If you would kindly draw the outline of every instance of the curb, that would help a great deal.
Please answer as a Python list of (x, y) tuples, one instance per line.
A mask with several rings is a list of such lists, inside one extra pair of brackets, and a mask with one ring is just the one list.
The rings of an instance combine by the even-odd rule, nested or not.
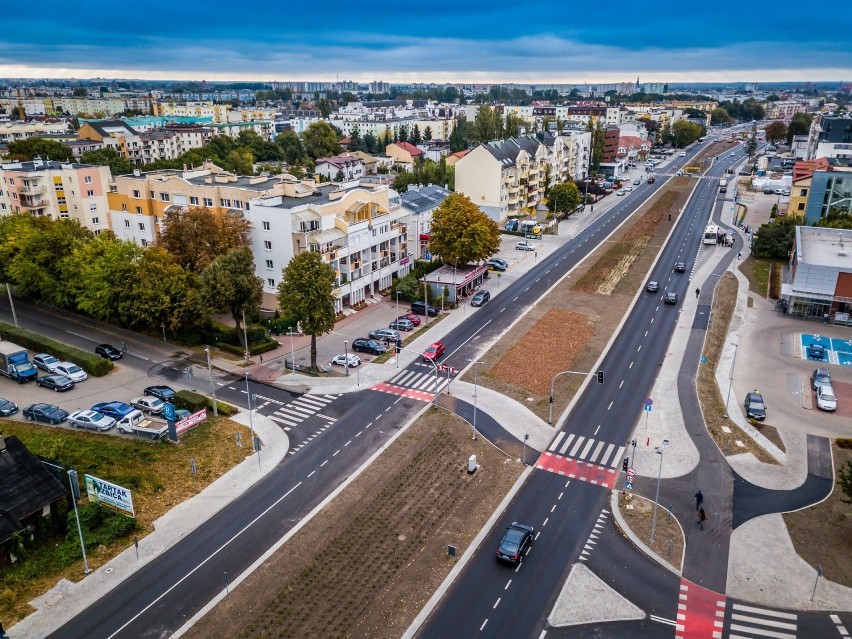
[[(613, 489), (611, 493), (610, 501), (611, 511), (618, 527), (625, 536), (641, 551), (663, 567), (679, 577), (682, 577), (682, 570), (679, 570), (671, 564), (667, 562), (637, 537), (621, 515), (618, 503), (618, 496), (622, 491)], [(682, 527), (676, 517), (673, 517), (681, 531), (684, 542), (681, 560), (681, 565), (683, 565), (685, 556), (686, 546), (685, 535)], [(658, 504), (658, 506), (668, 512), (668, 510)]]

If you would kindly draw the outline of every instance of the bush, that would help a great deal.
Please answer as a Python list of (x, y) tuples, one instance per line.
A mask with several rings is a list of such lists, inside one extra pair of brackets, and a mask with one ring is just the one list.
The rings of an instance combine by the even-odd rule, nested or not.
[(97, 377), (107, 375), (114, 367), (113, 362), (69, 345), (57, 341), (25, 329), (19, 328), (0, 321), (0, 335), (5, 340), (11, 341), (23, 347), (40, 353), (44, 352), (52, 355), (63, 361), (68, 360), (75, 362), (88, 373)]
[(182, 390), (177, 392), (175, 397), (174, 402), (176, 408), (183, 408), (188, 410), (193, 413), (206, 409), (210, 405), (210, 400), (205, 396), (192, 391)]

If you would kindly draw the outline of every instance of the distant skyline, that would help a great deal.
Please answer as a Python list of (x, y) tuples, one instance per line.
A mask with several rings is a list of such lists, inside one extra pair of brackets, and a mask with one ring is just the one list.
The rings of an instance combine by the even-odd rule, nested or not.
[(604, 6), (590, 4), (575, 6), (544, 0), (506, 5), (478, 0), (466, 3), (411, 3), (402, 9), (352, 3), (270, 5), (251, 0), (235, 4), (189, 0), (168, 3), (158, 0), (126, 6), (92, 0), (74, 8), (56, 0), (43, 0), (37, 3), (12, 3), (4, 7), (4, 35), (0, 47), (0, 77), (67, 78), (121, 77), (143, 79), (231, 81), (337, 80), (404, 82), (539, 83), (604, 83), (634, 81), (638, 74), (642, 82), (721, 82), (852, 81), (852, 12), (838, 4), (811, 15), (809, 9), (783, 0), (772, 6), (747, 0), (726, 11), (703, 4)]

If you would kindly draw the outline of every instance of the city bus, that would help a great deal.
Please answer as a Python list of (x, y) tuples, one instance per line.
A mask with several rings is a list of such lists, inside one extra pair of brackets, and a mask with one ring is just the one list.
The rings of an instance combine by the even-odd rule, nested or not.
[(719, 232), (719, 227), (715, 225), (707, 225), (704, 232), (703, 239), (703, 244), (716, 245), (718, 240)]

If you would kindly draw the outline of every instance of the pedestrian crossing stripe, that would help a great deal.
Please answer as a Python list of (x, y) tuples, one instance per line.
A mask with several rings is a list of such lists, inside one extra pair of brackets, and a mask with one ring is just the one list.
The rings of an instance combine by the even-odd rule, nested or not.
[(797, 614), (740, 604), (733, 604), (729, 632), (729, 637), (735, 638), (743, 635), (734, 634), (744, 632), (750, 636), (754, 635), (770, 637), (774, 639), (795, 639), (797, 627)]
[(412, 388), (407, 388), (383, 382), (369, 388), (372, 390), (391, 394), (417, 400), (427, 402), (431, 402), (435, 398), (435, 394), (431, 392), (426, 392)]
[(574, 458), (602, 466), (609, 466), (616, 469), (621, 462), (622, 456), (626, 448), (622, 445), (616, 449), (616, 445), (602, 441), (571, 434), (565, 439), (566, 431), (561, 431), (547, 449), (561, 456)]
[(296, 426), (303, 421), (315, 415), (317, 415), (328, 421), (333, 423), (337, 419), (319, 415), (319, 411), (323, 409), (341, 395), (325, 395), (319, 396), (303, 395), (286, 405), (279, 402), (274, 402), (282, 406), (276, 410), (268, 417), (288, 430)]
[(558, 455), (546, 451), (538, 458), (535, 468), (587, 482), (613, 488), (619, 473), (614, 469)]
[(436, 376), (433, 372), (404, 371), (390, 379), (388, 383), (392, 385), (427, 391), (434, 390), (437, 379), (437, 384), (439, 391), (448, 383), (446, 376), (440, 375)]

